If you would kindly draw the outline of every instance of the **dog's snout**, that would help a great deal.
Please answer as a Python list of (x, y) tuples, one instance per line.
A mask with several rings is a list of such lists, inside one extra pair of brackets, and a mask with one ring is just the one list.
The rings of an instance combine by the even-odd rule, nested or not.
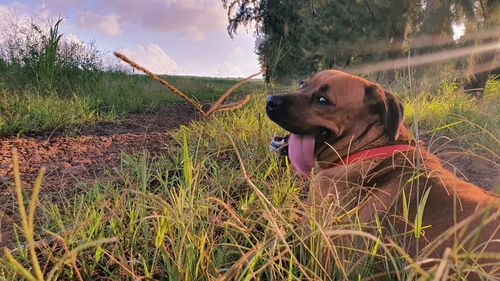
[(270, 111), (276, 110), (280, 108), (282, 104), (283, 103), (281, 98), (277, 96), (268, 96), (267, 99), (267, 110)]

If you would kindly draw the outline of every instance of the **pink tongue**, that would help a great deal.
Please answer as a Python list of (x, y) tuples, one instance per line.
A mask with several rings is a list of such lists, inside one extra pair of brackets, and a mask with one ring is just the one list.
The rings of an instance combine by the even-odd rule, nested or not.
[(314, 165), (314, 156), (315, 140), (313, 136), (307, 135), (303, 135), (290, 134), (288, 142), (288, 154), (292, 164), (296, 170), (300, 173), (303, 178), (308, 178)]

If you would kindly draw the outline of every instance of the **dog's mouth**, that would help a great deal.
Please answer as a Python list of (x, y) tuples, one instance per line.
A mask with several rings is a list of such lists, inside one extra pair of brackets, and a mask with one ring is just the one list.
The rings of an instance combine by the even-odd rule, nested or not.
[(324, 128), (320, 128), (317, 134), (297, 134), (291, 133), (288, 142), (288, 154), (292, 164), (297, 171), (305, 178), (309, 177), (310, 174), (314, 165), (314, 161), (317, 154), (321, 151), (324, 146), (327, 139), (332, 135), (332, 131), (328, 129)]

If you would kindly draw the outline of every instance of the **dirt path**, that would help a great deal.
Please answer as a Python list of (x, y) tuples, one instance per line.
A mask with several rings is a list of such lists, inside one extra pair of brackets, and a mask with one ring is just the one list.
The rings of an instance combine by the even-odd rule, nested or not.
[(474, 184), (487, 190), (493, 190), (498, 193), (500, 190), (500, 163), (485, 158), (478, 154), (467, 151), (451, 142), (447, 143), (440, 143), (438, 146), (437, 143), (433, 143), (429, 148), (428, 143), (427, 144), (429, 151), (438, 156), (445, 168), (455, 173), (458, 177)]
[[(168, 138), (167, 131), (187, 123), (195, 118), (195, 112), (188, 106), (177, 105), (165, 109), (155, 114), (131, 114), (128, 119), (119, 124), (101, 124), (83, 128), (74, 138), (60, 134), (18, 138), (13, 137), (0, 139), (0, 196), (12, 194), (12, 163), (11, 150), (15, 147), (19, 151), (22, 179), (30, 187), (42, 165), (48, 169), (44, 180), (43, 190), (47, 191), (59, 189), (73, 184), (78, 181), (92, 180), (102, 175), (105, 169), (111, 169), (118, 166), (121, 152), (132, 153), (145, 149), (154, 155), (162, 152)], [(445, 166), (451, 170), (457, 169), (456, 174), (486, 189), (491, 189), (500, 184), (498, 176), (500, 172), (499, 165), (483, 159), (460, 152), (460, 148), (455, 147), (451, 144), (439, 144), (433, 143), (430, 150), (446, 162)]]
[(121, 152), (132, 153), (145, 149), (154, 155), (161, 152), (169, 138), (166, 132), (187, 123), (195, 118), (195, 112), (188, 106), (175, 105), (153, 114), (132, 114), (125, 120), (119, 124), (101, 124), (85, 127), (73, 137), (65, 136), (59, 133), (39, 136), (18, 138), (12, 137), (0, 139), (0, 195), (12, 194), (12, 158), (11, 151), (14, 146), (18, 150), (22, 180), (30, 186), (42, 165), (47, 168), (43, 186), (44, 190), (58, 189), (65, 186), (69, 186), (77, 181), (86, 180), (91, 180), (98, 176), (102, 175), (105, 170), (119, 165), (120, 156)]

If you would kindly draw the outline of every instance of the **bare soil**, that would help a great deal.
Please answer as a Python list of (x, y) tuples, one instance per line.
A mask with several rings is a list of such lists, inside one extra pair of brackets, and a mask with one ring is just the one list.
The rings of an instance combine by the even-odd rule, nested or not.
[(146, 150), (153, 155), (161, 154), (166, 142), (170, 139), (167, 132), (197, 118), (197, 114), (189, 106), (175, 105), (155, 113), (130, 114), (127, 119), (119, 123), (102, 123), (75, 129), (74, 136), (68, 136), (62, 132), (55, 132), (36, 136), (0, 138), (0, 196), (12, 194), (13, 190), (12, 179), (12, 149), (17, 148), (20, 162), (20, 170), (24, 186), (31, 186), (42, 166), (47, 167), (42, 188), (43, 191), (57, 190), (65, 187), (69, 187), (78, 181), (89, 181), (101, 176), (106, 169), (111, 169), (119, 165), (121, 153), (133, 153)]
[(484, 156), (477, 152), (473, 152), (465, 149), (451, 139), (444, 139), (432, 140), (426, 139), (424, 142), (428, 150), (439, 157), (444, 167), (452, 172), (458, 177), (468, 182), (470, 182), (484, 189), (500, 193), (500, 162), (488, 158), (488, 156)]

